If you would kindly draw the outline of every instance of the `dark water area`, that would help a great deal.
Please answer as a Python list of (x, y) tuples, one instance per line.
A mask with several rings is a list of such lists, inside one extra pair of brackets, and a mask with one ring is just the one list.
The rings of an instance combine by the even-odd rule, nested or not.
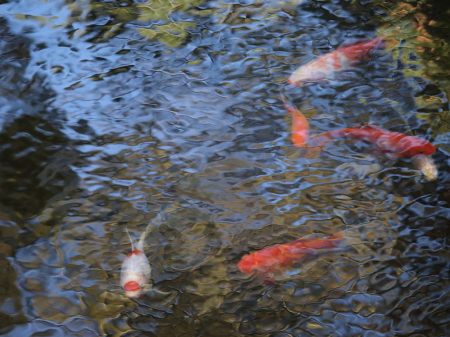
[[(450, 111), (447, 98), (450, 93), (450, 4), (446, 1), (317, 0), (255, 1), (57, 1), (19, 0), (0, 3), (0, 336), (138, 336), (379, 337), (384, 336), (439, 337), (450, 336), (450, 173)], [(411, 133), (429, 140), (438, 148), (433, 158), (439, 168), (438, 179), (428, 183), (408, 159), (371, 154), (369, 146), (343, 140), (333, 141), (319, 157), (307, 158), (290, 142), (291, 120), (280, 99), (281, 88), (310, 121), (311, 135), (369, 122), (393, 131)], [(311, 234), (327, 236), (344, 230), (349, 240), (346, 248), (312, 256), (292, 270), (276, 276), (273, 286), (264, 283), (261, 276), (244, 274), (236, 266), (244, 254)], [(332, 83), (318, 83), (302, 88), (286, 87), (286, 80), (297, 67), (352, 41), (367, 40), (382, 34), (393, 37), (397, 42), (342, 74)], [(125, 227), (137, 238), (149, 225), (154, 227), (146, 240), (153, 287), (170, 294), (149, 293), (135, 301), (126, 297), (120, 286), (120, 266), (131, 248)]]

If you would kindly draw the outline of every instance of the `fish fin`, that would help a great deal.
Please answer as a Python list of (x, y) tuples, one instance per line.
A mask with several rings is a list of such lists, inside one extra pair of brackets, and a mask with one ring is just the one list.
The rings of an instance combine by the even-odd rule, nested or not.
[(284, 94), (280, 89), (280, 93), (281, 99), (287, 111), (294, 115), (296, 115), (296, 114), (301, 112), (294, 107), (288, 104), (287, 104), (285, 95)]
[(368, 123), (364, 123), (361, 127), (361, 129), (371, 129), (379, 131), (381, 131), (385, 132), (387, 130), (385, 130), (380, 127), (373, 124)]
[(382, 34), (378, 35), (380, 49), (381, 48), (390, 49), (392, 49), (399, 46), (400, 42), (400, 40), (398, 38), (397, 32), (394, 33)]
[(137, 243), (136, 248), (144, 252), (145, 240), (151, 231), (155, 229), (157, 225), (157, 223), (160, 223), (164, 221), (164, 214), (160, 212), (158, 212), (156, 217), (153, 219), (151, 221), (147, 226), (145, 230), (141, 235), (138, 242)]
[(345, 235), (344, 232), (340, 231), (342, 232), (333, 233), (335, 234), (330, 235), (328, 239), (333, 240), (338, 240), (345, 239)]
[(306, 147), (301, 148), (300, 151), (300, 155), (305, 158), (310, 159), (318, 158), (321, 154), (323, 150), (322, 147), (318, 146), (309, 147), (307, 143), (306, 146)]
[(328, 239), (332, 241), (333, 241), (334, 248), (342, 247), (347, 241), (347, 237), (346, 237), (344, 232), (343, 231), (332, 234)]
[(265, 274), (263, 278), (263, 284), (265, 285), (274, 286), (275, 284), (274, 278), (272, 276)]
[(367, 151), (367, 153), (374, 156), (378, 156), (386, 154), (386, 153), (378, 149), (371, 149)]
[(346, 48), (352, 46), (370, 41), (369, 39), (362, 39), (350, 38), (352, 39), (348, 39), (340, 44), (336, 49), (337, 50), (345, 49)]
[(130, 241), (132, 250), (133, 252), (135, 249), (135, 242), (131, 237), (127, 228), (126, 226), (125, 228)]
[(168, 295), (172, 293), (173, 292), (164, 292), (159, 290), (153, 289), (152, 291), (158, 294), (163, 295)]
[(308, 147), (312, 147), (310, 148), (317, 147), (324, 147), (335, 137), (333, 137), (327, 132), (320, 134), (311, 139), (308, 145)]
[(398, 154), (386, 153), (386, 155), (392, 158), (399, 158), (405, 156), (402, 154)]

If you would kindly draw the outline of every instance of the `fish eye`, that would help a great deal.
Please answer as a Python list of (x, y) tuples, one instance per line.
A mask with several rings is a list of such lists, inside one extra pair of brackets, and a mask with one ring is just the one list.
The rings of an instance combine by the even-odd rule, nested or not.
[(425, 152), (421, 149), (420, 149), (416, 151), (418, 152), (416, 153), (421, 154)]

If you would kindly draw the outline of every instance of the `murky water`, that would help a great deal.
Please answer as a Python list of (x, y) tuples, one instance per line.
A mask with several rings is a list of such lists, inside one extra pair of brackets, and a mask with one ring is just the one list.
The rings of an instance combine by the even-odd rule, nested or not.
[[(0, 187), (0, 334), (7, 336), (348, 336), (450, 336), (449, 166), (450, 140), (448, 96), (450, 89), (449, 5), (445, 0), (408, 2), (314, 0), (296, 1), (194, 1), (110, 2), (17, 0), (0, 4), (0, 43)], [(433, 157), (439, 165), (439, 178), (427, 183), (409, 160), (370, 155), (370, 147), (341, 140), (333, 142), (319, 158), (306, 158), (290, 143), (290, 120), (279, 98), (280, 87), (295, 68), (349, 41), (373, 38), (377, 33), (392, 34), (401, 42), (340, 76), (337, 81), (288, 90), (289, 97), (309, 119), (312, 135), (335, 128), (370, 122), (394, 131), (410, 132), (430, 140), (439, 148)], [(307, 259), (299, 268), (275, 279), (275, 286), (264, 285), (260, 277), (242, 274), (236, 265), (244, 254), (313, 233), (328, 235), (345, 230), (352, 241), (348, 248)], [(147, 240), (153, 286), (169, 295), (150, 293), (137, 301), (125, 298), (119, 284), (120, 265), (130, 249), (125, 227), (137, 237), (150, 223), (154, 228)]]

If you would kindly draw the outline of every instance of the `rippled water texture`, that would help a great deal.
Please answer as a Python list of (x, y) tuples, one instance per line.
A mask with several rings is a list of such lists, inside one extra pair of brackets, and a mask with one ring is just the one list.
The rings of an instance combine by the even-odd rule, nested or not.
[[(65, 1), (18, 0), (0, 3), (0, 281), (0, 334), (7, 336), (266, 336), (373, 337), (388, 336), (435, 337), (450, 336), (449, 164), (450, 140), (448, 96), (450, 92), (449, 1), (313, 0), (257, 1)], [(321, 155), (306, 159), (290, 141), (291, 120), (279, 97), (279, 90), (295, 68), (348, 42), (369, 39), (378, 33), (395, 37), (396, 43), (341, 75), (331, 83), (317, 83), (304, 88), (287, 88), (287, 95), (309, 120), (312, 136), (335, 128), (371, 122), (386, 129), (418, 135), (431, 141), (439, 150), (432, 156), (440, 168), (437, 181), (427, 183), (409, 160), (371, 154), (369, 146), (343, 140), (333, 141)], [(311, 234), (329, 235), (344, 230), (350, 239), (348, 248), (311, 257), (289, 272), (275, 277), (275, 286), (265, 285), (261, 277), (242, 274), (236, 266), (244, 254)], [(149, 293), (136, 301), (125, 297), (119, 283), (120, 265), (131, 248), (125, 227), (137, 238), (149, 223), (154, 227), (146, 241), (154, 288), (170, 294)]]

